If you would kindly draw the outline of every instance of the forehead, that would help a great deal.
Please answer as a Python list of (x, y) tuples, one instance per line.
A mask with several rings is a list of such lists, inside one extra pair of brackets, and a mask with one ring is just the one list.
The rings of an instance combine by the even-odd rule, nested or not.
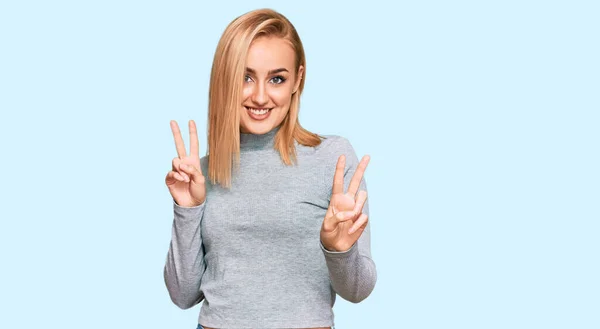
[(280, 68), (287, 68), (291, 73), (294, 66), (295, 58), (295, 54), (289, 42), (282, 38), (276, 37), (259, 37), (252, 42), (249, 49), (246, 62), (246, 66), (256, 70), (257, 72)]

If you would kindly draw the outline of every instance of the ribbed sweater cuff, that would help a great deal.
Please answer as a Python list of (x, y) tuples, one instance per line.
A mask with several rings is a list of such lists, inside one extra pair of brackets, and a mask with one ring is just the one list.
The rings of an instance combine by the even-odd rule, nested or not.
[(334, 251), (330, 251), (325, 248), (322, 243), (323, 242), (320, 242), (320, 246), (322, 250), (326, 257), (337, 258), (348, 258), (353, 256), (357, 251), (357, 242), (354, 243), (348, 250), (344, 251), (338, 251), (340, 252)]
[(173, 206), (175, 217), (176, 219), (189, 221), (196, 220), (200, 220), (204, 210), (206, 204), (206, 200), (200, 205), (193, 207), (185, 207), (178, 205), (173, 199)]

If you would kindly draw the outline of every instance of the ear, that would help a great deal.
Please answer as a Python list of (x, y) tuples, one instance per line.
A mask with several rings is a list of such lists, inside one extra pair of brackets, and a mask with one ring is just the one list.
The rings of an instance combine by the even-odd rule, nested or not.
[(296, 93), (299, 87), (304, 74), (304, 67), (301, 65), (298, 70), (294, 87), (293, 92), (292, 94)]

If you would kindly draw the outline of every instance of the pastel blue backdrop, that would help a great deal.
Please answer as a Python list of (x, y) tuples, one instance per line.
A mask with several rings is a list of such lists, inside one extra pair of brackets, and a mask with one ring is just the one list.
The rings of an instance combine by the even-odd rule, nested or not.
[(348, 137), (359, 156), (370, 154), (372, 159), (366, 174), (371, 207), (372, 249), (379, 277), (373, 294), (357, 305), (339, 299), (334, 307), (337, 328), (600, 328), (599, 237), (600, 230), (599, 119), (599, 2), (588, 1), (429, 1), (294, 2), (266, 1), (4, 1), (0, 3), (0, 131), (2, 178), (0, 246), (2, 263), (0, 328), (195, 328), (199, 307), (184, 311), (171, 304), (161, 275), (171, 234), (172, 204), (164, 179), (176, 154), (168, 120), (180, 122), (187, 144), (187, 120), (195, 119), (201, 132), (201, 153), (206, 149), (207, 94), (212, 57), (221, 32), (232, 19), (252, 9), (270, 7), (286, 15), (296, 25), (306, 49), (308, 64), (300, 121), (311, 131)]

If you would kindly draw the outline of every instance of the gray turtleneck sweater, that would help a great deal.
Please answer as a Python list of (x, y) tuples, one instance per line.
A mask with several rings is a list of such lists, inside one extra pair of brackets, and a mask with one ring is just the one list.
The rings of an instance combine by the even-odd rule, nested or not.
[[(347, 251), (335, 252), (325, 249), (320, 242), (320, 230), (331, 198), (333, 177), (338, 157), (342, 154), (347, 155), (344, 182), (346, 192), (359, 161), (349, 141), (341, 136), (327, 135), (320, 145), (311, 148), (296, 143), (298, 163), (293, 166), (286, 166), (273, 146), (278, 127), (263, 135), (241, 134), (240, 170), (233, 173), (231, 190), (206, 182), (207, 197), (204, 203), (196, 207), (182, 207), (173, 202), (174, 212), (171, 241), (164, 269), (164, 278), (171, 300), (182, 309), (190, 308), (203, 301), (198, 321), (203, 326), (214, 328), (308, 328), (334, 325), (333, 306), (337, 295), (355, 304), (369, 296), (375, 285), (377, 274), (370, 250), (370, 225), (368, 224), (358, 241)], [(208, 160), (207, 156), (201, 158), (202, 171), (206, 176)], [(364, 177), (359, 190), (367, 190)], [(368, 202), (364, 204), (363, 213), (369, 213)]]

